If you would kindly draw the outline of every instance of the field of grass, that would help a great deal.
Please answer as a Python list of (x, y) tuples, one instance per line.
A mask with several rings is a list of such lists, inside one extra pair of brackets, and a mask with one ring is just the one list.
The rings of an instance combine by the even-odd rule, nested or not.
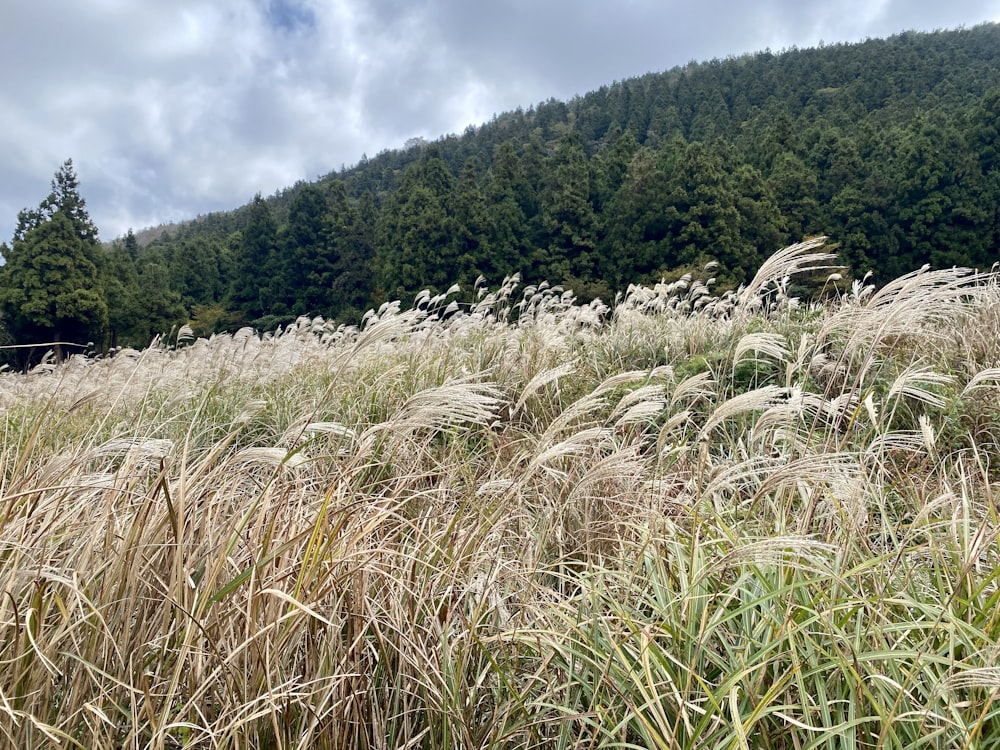
[(26, 374), (0, 373), (0, 746), (22, 748), (824, 748), (983, 748), (1000, 746), (1000, 518), (1000, 287), (995, 277), (958, 270), (916, 272), (875, 291), (859, 283), (821, 307), (799, 304), (787, 294), (796, 273), (830, 264), (818, 240), (778, 252), (743, 291), (716, 298), (699, 282), (634, 290), (611, 311), (550, 290), (504, 286), (471, 306), (423, 296), (410, 311), (387, 305), (355, 331), (310, 321), (263, 339), (245, 332), (95, 360), (76, 358)]

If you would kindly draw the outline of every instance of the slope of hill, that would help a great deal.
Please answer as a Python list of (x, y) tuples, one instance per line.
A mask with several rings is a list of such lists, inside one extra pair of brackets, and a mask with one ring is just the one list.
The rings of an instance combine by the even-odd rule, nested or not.
[(710, 259), (719, 263), (713, 274), (721, 288), (742, 284), (772, 250), (809, 235), (828, 235), (851, 273), (883, 281), (924, 265), (991, 267), (1000, 241), (1000, 25), (988, 24), (969, 29), (903, 34), (884, 39), (714, 60), (615, 83), (567, 102), (553, 100), (502, 115), (465, 133), (382, 153), (312, 183), (301, 183), (230, 212), (221, 212), (169, 229), (133, 255), (146, 320), (132, 328), (123, 320), (114, 335), (120, 341), (138, 343), (151, 332), (188, 322), (201, 334), (246, 323), (267, 329), (307, 313), (354, 321), (370, 306), (458, 283), (470, 295), (479, 276), (492, 285), (517, 272), (527, 284), (545, 281), (573, 288), (581, 298), (611, 298), (633, 284), (699, 272)]

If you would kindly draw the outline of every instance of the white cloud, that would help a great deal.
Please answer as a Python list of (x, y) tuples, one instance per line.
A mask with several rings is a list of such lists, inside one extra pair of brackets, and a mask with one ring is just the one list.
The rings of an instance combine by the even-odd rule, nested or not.
[(132, 0), (49, 0), (37, 3), (3, 3), (0, 12), (0, 240), (11, 237), (18, 209), (37, 204), (48, 191), (48, 180), (66, 157), (73, 157), (90, 211), (106, 239), (126, 230), (242, 205), (257, 191), (267, 194), (303, 179), (311, 179), (418, 135), (433, 139), (518, 106), (527, 107), (550, 97), (565, 98), (616, 80), (701, 59), (755, 50), (885, 35), (908, 28), (932, 29), (1000, 19), (1000, 1), (856, 0), (739, 2), (735, 0), (704, 0), (696, 5), (664, 0), (500, 0), (476, 4), (461, 0)]

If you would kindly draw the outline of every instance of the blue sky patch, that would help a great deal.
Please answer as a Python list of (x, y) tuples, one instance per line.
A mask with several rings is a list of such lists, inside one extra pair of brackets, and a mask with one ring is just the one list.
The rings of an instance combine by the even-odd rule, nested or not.
[(271, 26), (282, 31), (293, 33), (314, 28), (316, 23), (315, 14), (311, 9), (294, 0), (270, 0), (266, 7), (266, 17)]

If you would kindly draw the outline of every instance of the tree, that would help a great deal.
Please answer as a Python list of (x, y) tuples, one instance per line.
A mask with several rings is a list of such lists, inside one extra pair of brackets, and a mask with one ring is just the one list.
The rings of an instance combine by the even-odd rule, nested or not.
[(306, 184), (301, 188), (291, 204), (287, 228), (282, 237), (283, 255), (287, 264), (286, 268), (289, 302), (293, 312), (298, 315), (328, 315), (331, 307), (331, 292), (335, 263), (325, 236), (324, 225), (327, 208), (327, 197), (325, 191), (315, 184)]
[(180, 293), (169, 287), (169, 271), (165, 266), (155, 261), (142, 263), (139, 272), (139, 294), (144, 306), (142, 323), (137, 334), (142, 341), (148, 342), (158, 335), (168, 335), (188, 320), (188, 315), (182, 303)]
[(8, 330), (19, 344), (31, 343), (46, 344), (53, 342), (57, 358), (62, 357), (65, 342), (80, 344), (99, 341), (107, 322), (108, 311), (103, 292), (97, 284), (98, 273), (95, 264), (87, 257), (82, 240), (76, 234), (72, 221), (61, 212), (56, 212), (48, 219), (23, 233), (14, 242), (0, 278), (0, 305)]
[(223, 259), (226, 249), (223, 242), (216, 239), (203, 236), (196, 236), (173, 247), (167, 263), (171, 288), (179, 293), (186, 309), (191, 310), (197, 305), (213, 305), (222, 301), (226, 264)]
[(103, 284), (108, 310), (108, 343), (113, 348), (123, 345), (142, 347), (149, 344), (149, 340), (145, 339), (144, 320), (147, 308), (145, 301), (140, 298), (139, 278), (136, 266), (137, 244), (131, 228), (123, 242), (116, 242), (111, 249), (104, 267)]
[(43, 200), (37, 209), (23, 209), (18, 216), (18, 225), (15, 231), (15, 241), (22, 239), (26, 233), (52, 219), (57, 212), (61, 212), (70, 222), (76, 235), (85, 243), (96, 246), (98, 242), (98, 231), (88, 214), (85, 201), (79, 193), (79, 180), (74, 170), (72, 160), (68, 158), (56, 173), (51, 183), (51, 191), (48, 197)]
[(237, 253), (236, 268), (231, 297), (232, 306), (241, 312), (244, 322), (250, 322), (279, 313), (272, 291), (284, 281), (277, 245), (277, 226), (269, 206), (258, 192), (251, 203), (248, 222), (242, 233)]
[(524, 207), (530, 201), (524, 196), (528, 190), (513, 142), (507, 141), (498, 146), (492, 167), (488, 173), (484, 194), (490, 219), (489, 243), (492, 249), (492, 264), (500, 277), (525, 272), (527, 265), (527, 225)]
[(372, 195), (365, 192), (358, 206), (352, 205), (348, 199), (344, 183), (337, 180), (330, 185), (329, 208), (324, 221), (324, 233), (334, 264), (330, 292), (332, 303), (330, 314), (343, 320), (358, 321), (366, 306), (371, 304), (372, 282), (372, 266), (376, 212)]
[(603, 216), (604, 234), (602, 255), (612, 267), (604, 276), (614, 291), (624, 291), (628, 285), (634, 283), (655, 282), (657, 273), (666, 269), (664, 253), (670, 227), (667, 217), (669, 206), (667, 202), (667, 173), (656, 153), (645, 147), (635, 153), (620, 186), (608, 204)]
[(502, 263), (495, 263), (490, 242), (491, 224), (485, 199), (477, 180), (474, 159), (470, 158), (463, 167), (447, 204), (449, 213), (453, 219), (454, 233), (449, 255), (454, 259), (454, 281), (460, 284), (464, 290), (470, 290), (479, 275), (485, 275), (492, 283), (498, 283), (507, 272)]
[(5, 253), (5, 264), (0, 275), (0, 309), (9, 334), (18, 343), (55, 343), (56, 356), (62, 358), (64, 342), (76, 344), (102, 343), (108, 320), (108, 306), (101, 280), (105, 263), (104, 254), (98, 243), (97, 229), (88, 215), (71, 160), (67, 160), (54, 176), (51, 194), (36, 209), (20, 211), (12, 246)]
[(426, 288), (444, 291), (453, 283), (454, 259), (452, 255), (455, 232), (454, 219), (448, 214), (447, 205), (454, 182), (436, 147), (425, 150), (422, 161), (408, 168), (397, 191), (388, 200), (379, 217), (376, 250), (377, 277), (381, 288), (389, 297), (402, 298)]
[(535, 271), (543, 278), (557, 284), (573, 281), (587, 283), (595, 280), (597, 236), (597, 222), (590, 200), (589, 168), (582, 144), (576, 134), (567, 134), (561, 140), (549, 163), (542, 203), (542, 224), (545, 234), (545, 244), (536, 257)]

